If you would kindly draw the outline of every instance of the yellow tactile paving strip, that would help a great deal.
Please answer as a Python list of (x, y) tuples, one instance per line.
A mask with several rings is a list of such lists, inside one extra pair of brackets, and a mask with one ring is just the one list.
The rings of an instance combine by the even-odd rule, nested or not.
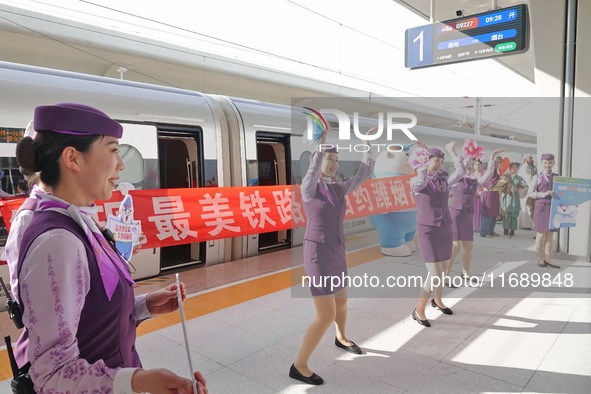
[[(186, 319), (192, 319), (232, 306), (273, 293), (291, 287), (293, 283), (299, 283), (291, 278), (300, 278), (304, 273), (302, 266), (298, 268), (269, 275), (219, 289), (210, 291), (193, 297), (187, 298), (183, 305)], [(144, 322), (137, 328), (137, 335), (139, 336), (180, 323), (180, 316), (177, 312), (166, 315), (162, 315)], [(378, 246), (377, 246), (346, 254), (348, 268), (372, 261), (383, 257)], [(0, 380), (12, 379), (12, 374), (6, 350), (0, 350)]]

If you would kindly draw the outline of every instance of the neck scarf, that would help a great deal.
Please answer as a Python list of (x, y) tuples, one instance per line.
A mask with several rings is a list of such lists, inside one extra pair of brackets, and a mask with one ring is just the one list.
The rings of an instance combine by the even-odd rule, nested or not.
[(84, 231), (97, 261), (98, 266), (105, 292), (108, 299), (110, 302), (119, 280), (119, 275), (117, 271), (121, 272), (130, 285), (135, 285), (128, 268), (105, 238), (98, 228), (91, 220), (89, 213), (74, 205), (70, 205), (63, 201), (51, 199), (40, 201), (39, 210), (45, 210), (53, 208), (60, 208), (64, 210), (66, 214), (79, 224)]
[(333, 194), (332, 191), (328, 185), (325, 185), (324, 180), (320, 179), (319, 182), (319, 190), (322, 195), (326, 197), (329, 202), (334, 206), (335, 206), (335, 202), (333, 198)]

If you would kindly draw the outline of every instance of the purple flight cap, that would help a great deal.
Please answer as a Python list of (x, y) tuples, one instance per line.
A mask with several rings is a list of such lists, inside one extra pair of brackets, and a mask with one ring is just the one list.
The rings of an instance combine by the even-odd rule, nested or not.
[(39, 106), (35, 108), (33, 124), (37, 132), (48, 131), (52, 131), (64, 134), (81, 135), (106, 135), (121, 138), (123, 130), (121, 124), (111, 118), (103, 112), (95, 108), (86, 105), (73, 103), (62, 103), (54, 105)]
[(428, 148), (429, 155), (429, 159), (430, 158), (434, 156), (439, 158), (444, 159), (445, 156), (443, 152), (440, 150), (436, 148)]
[(555, 159), (554, 155), (550, 153), (545, 153), (541, 155), (541, 160), (550, 161)]

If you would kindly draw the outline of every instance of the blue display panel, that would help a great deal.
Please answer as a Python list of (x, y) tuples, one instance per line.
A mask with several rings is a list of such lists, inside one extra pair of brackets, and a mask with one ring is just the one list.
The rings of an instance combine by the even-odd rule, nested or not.
[(523, 4), (511, 7), (413, 28), (406, 30), (405, 61), (405, 67), (412, 69), (492, 57), (523, 52), (527, 50), (529, 42), (527, 5)]

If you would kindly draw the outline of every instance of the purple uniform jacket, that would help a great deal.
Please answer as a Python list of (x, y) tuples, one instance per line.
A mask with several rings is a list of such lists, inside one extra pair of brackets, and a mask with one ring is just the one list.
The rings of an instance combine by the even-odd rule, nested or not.
[[(346, 208), (346, 202), (342, 188), (342, 185), (335, 183), (324, 186), (321, 179), (318, 184), (314, 198), (308, 202), (304, 201), (304, 207), (307, 217), (307, 225), (304, 239), (320, 243), (335, 244), (345, 244), (345, 239), (343, 225)], [(330, 193), (332, 202), (330, 202), (326, 193)]]
[(416, 223), (422, 225), (433, 226), (452, 225), (452, 220), (449, 211), (449, 188), (459, 182), (465, 176), (465, 166), (459, 157), (455, 157), (454, 162), (455, 171), (448, 177), (448, 172), (442, 171), (432, 175), (428, 174), (427, 168), (420, 169), (417, 176), (411, 179), (411, 188), (416, 196), (415, 198), (418, 210)]
[(428, 176), (428, 184), (420, 190), (415, 198), (418, 210), (416, 222), (421, 225), (436, 226), (450, 225), (452, 222), (448, 207), (449, 188), (447, 180), (448, 172), (441, 171), (432, 176)]
[(545, 196), (546, 192), (553, 190), (553, 180), (556, 173), (546, 174), (542, 172), (538, 174), (534, 184), (533, 190), (527, 195), (535, 199), (534, 220), (534, 228), (536, 232), (541, 233), (552, 231), (557, 233), (558, 229), (549, 230), (550, 208), (552, 197), (550, 196)]
[(355, 189), (371, 176), (373, 160), (368, 157), (368, 163), (362, 162), (355, 176), (344, 182), (337, 182), (325, 185), (320, 176), (320, 168), (322, 161), (323, 153), (316, 151), (312, 155), (309, 169), (302, 183), (302, 195), (303, 205), (307, 218), (307, 225), (304, 239), (312, 242), (331, 244), (344, 244), (345, 240), (343, 224), (345, 215), (346, 207), (345, 195)]
[[(549, 175), (542, 173), (537, 174), (537, 179), (532, 192), (536, 193), (536, 197), (540, 194), (552, 190), (553, 186), (553, 180), (556, 173), (552, 173)], [(552, 196), (546, 196), (541, 198), (536, 198), (536, 204), (551, 204)]]
[[(19, 274), (27, 250), (36, 238), (41, 234), (53, 228), (62, 228), (69, 231), (82, 241), (85, 246), (88, 260), (91, 281), (90, 289), (85, 298), (76, 335), (81, 358), (92, 364), (102, 359), (109, 368), (126, 367), (142, 367), (135, 348), (136, 330), (136, 319), (134, 313), (134, 294), (133, 289), (122, 273), (118, 271), (120, 279), (110, 301), (108, 300), (104, 290), (96, 259), (89, 242), (82, 228), (69, 217), (60, 213), (48, 210), (36, 212), (22, 240), (21, 253), (18, 264)], [(16, 347), (27, 346), (20, 337)], [(26, 304), (19, 300), (23, 312)], [(26, 336), (26, 330), (22, 336)]]
[(492, 168), (490, 165), (486, 172), (479, 177), (477, 177), (473, 174), (464, 176), (460, 181), (453, 186), (452, 190), (453, 194), (451, 203), (450, 204), (450, 208), (460, 210), (464, 210), (468, 212), (473, 212), (474, 208), (474, 198), (477, 192), (478, 186), (488, 182), (493, 173)]
[(461, 210), (468, 212), (472, 212), (474, 205), (474, 197), (476, 193), (478, 186), (478, 180), (474, 178), (463, 177), (461, 181), (456, 184), (453, 189), (453, 195), (451, 201), (450, 208), (454, 209)]
[[(482, 209), (481, 211), (483, 216), (487, 216), (496, 217), (500, 214), (500, 195), (498, 190), (488, 190), (481, 193)], [(488, 181), (483, 184), (483, 186), (489, 189), (493, 188), (496, 184), (500, 178), (500, 174), (495, 170), (492, 175)]]

